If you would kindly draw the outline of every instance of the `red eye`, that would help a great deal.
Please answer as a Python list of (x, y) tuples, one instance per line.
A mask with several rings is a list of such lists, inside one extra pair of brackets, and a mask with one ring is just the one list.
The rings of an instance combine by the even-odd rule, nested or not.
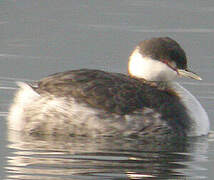
[(179, 73), (177, 69), (178, 68), (173, 67), (169, 62), (170, 61), (164, 59), (160, 61), (162, 62), (172, 69), (172, 70), (176, 71), (176, 72), (179, 76)]

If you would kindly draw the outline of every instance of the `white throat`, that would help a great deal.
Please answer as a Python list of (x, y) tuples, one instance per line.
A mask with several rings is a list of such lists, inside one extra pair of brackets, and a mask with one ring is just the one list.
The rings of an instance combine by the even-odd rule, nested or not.
[(179, 84), (175, 82), (171, 83), (170, 82), (171, 87), (181, 98), (181, 100), (184, 105), (187, 109), (188, 113), (190, 116), (192, 120), (192, 126), (191, 130), (188, 135), (189, 136), (196, 136), (207, 135), (209, 131), (210, 125), (209, 119), (207, 114), (206, 112), (198, 100), (186, 89)]
[(136, 48), (133, 52), (129, 58), (128, 71), (130, 74), (131, 75), (139, 78), (143, 78), (147, 80), (148, 81), (169, 81), (174, 80), (177, 76), (177, 75), (176, 71), (175, 71), (165, 64), (157, 60), (155, 60), (149, 57), (145, 57), (140, 53), (138, 48)]

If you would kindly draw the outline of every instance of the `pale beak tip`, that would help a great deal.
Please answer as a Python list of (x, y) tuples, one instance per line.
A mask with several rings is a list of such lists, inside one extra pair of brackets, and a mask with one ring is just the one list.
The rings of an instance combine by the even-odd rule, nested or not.
[(200, 77), (197, 79), (201, 81), (203, 79)]
[(196, 74), (190, 71), (191, 70), (178, 69), (178, 71), (177, 71), (180, 77), (181, 76), (187, 77), (197, 80), (202, 80), (202, 78)]

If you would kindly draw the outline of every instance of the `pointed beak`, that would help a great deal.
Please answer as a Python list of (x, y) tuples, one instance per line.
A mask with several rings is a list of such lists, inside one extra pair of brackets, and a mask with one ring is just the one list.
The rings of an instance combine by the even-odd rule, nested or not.
[(185, 69), (187, 70), (182, 69), (178, 69), (177, 71), (180, 77), (181, 76), (195, 79), (196, 80), (202, 80), (202, 78), (195, 73), (190, 71), (191, 70)]

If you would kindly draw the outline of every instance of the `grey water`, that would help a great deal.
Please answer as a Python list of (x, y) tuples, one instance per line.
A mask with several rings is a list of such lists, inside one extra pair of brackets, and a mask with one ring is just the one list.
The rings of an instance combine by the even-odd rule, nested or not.
[[(164, 0), (160, 1), (154, 0), (116, 0), (112, 1), (100, 0), (81, 1), (77, 0), (18, 0), (1, 0), (0, 5), (0, 163), (0, 179), (52, 179), (56, 180), (69, 179), (179, 179), (213, 179), (214, 175), (214, 115), (213, 111), (214, 89), (213, 69), (214, 65), (213, 57), (214, 51), (214, 0), (199, 1), (201, 0), (178, 1)], [(197, 97), (208, 113), (211, 123), (211, 131), (208, 137), (203, 137), (184, 139), (176, 138), (161, 143), (156, 139), (121, 139), (113, 138), (92, 139), (88, 138), (38, 137), (25, 136), (19, 133), (8, 131), (6, 117), (16, 89), (16, 81), (33, 81), (53, 73), (70, 69), (87, 68), (100, 69), (108, 71), (126, 73), (128, 56), (139, 41), (149, 38), (160, 36), (168, 36), (178, 41), (186, 51), (191, 69), (203, 78), (202, 82), (184, 79), (178, 80), (181, 84)]]

